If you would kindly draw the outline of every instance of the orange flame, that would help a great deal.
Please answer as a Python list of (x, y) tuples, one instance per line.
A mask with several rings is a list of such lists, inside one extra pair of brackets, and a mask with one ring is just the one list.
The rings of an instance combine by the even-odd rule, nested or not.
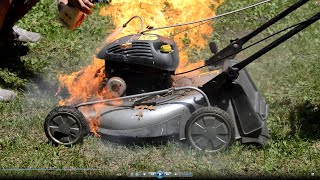
[[(123, 0), (111, 1), (109, 6), (103, 7), (100, 12), (100, 16), (111, 16), (114, 24), (118, 28), (110, 35), (105, 40), (104, 45), (109, 43), (122, 36), (139, 33), (140, 27), (140, 19), (135, 19), (129, 23), (126, 28), (122, 28), (123, 24), (132, 17), (137, 15), (143, 18), (145, 25), (157, 27), (189, 22), (214, 16), (217, 8), (224, 0), (161, 0), (157, 1), (141, 0), (131, 1)], [(86, 67), (82, 70), (68, 75), (58, 75), (61, 85), (66, 86), (70, 94), (70, 98), (59, 101), (59, 105), (65, 105), (85, 102), (91, 100), (112, 98), (105, 90), (99, 91), (101, 83), (104, 77), (103, 71), (96, 73), (104, 65), (104, 61), (94, 58), (92, 64)], [(206, 23), (197, 28), (187, 29), (196, 25), (186, 26), (155, 31), (150, 32), (174, 39), (178, 46), (180, 53), (180, 64), (175, 73), (183, 72), (200, 66), (205, 63), (201, 60), (196, 63), (189, 63), (187, 49), (194, 48), (198, 50), (205, 48), (208, 44), (208, 38), (214, 30), (210, 24)], [(91, 131), (96, 133), (99, 125), (98, 116), (89, 122)], [(93, 106), (96, 112), (100, 112), (100, 105)], [(194, 75), (199, 73), (198, 70), (186, 75)]]
[(70, 95), (68, 99), (59, 101), (59, 105), (67, 105), (76, 103), (87, 102), (85, 101), (96, 99), (97, 97), (104, 98), (110, 98), (107, 93), (105, 94), (100, 93), (99, 89), (102, 81), (104, 77), (103, 73), (97, 73), (98, 69), (102, 67), (105, 63), (101, 60), (94, 58), (93, 63), (82, 70), (81, 71), (75, 72), (69, 75), (63, 75), (59, 74), (58, 77), (61, 83), (67, 88)]
[[(223, 1), (223, 0), (162, 0), (157, 1), (141, 0), (133, 1), (117, 0), (107, 7), (103, 7), (100, 12), (100, 15), (104, 16), (111, 15), (114, 23), (118, 28), (130, 18), (137, 15), (143, 18), (145, 22), (145, 24), (154, 27), (158, 27), (194, 21), (210, 17), (215, 16), (216, 10)], [(165, 29), (156, 31), (152, 31), (149, 33), (155, 33), (167, 37), (174, 35), (173, 38), (179, 47), (180, 53), (180, 64), (176, 72), (177, 73), (187, 71), (205, 64), (201, 60), (197, 63), (187, 63), (189, 62), (186, 49), (195, 48), (199, 50), (208, 46), (208, 38), (213, 31), (213, 29), (210, 24), (206, 23), (196, 28), (187, 29), (198, 24), (187, 26)], [(120, 33), (118, 37), (138, 33), (140, 29), (140, 19), (135, 19)], [(190, 74), (198, 74), (200, 71), (196, 71)], [(185, 33), (178, 33), (183, 32)]]
[[(83, 107), (82, 106), (81, 111), (83, 114), (88, 120), (89, 127), (91, 132), (97, 137), (101, 137), (100, 136), (98, 133), (98, 128), (100, 125), (100, 120), (99, 122), (100, 117), (100, 113), (102, 109), (103, 104), (96, 104), (96, 105), (89, 107)], [(95, 112), (95, 116), (92, 118), (88, 118), (91, 117), (90, 114), (91, 112)]]

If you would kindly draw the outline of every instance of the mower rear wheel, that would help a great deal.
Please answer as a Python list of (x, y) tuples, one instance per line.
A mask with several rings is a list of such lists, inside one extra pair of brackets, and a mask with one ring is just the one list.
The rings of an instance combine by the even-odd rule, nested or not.
[(45, 119), (44, 130), (47, 137), (53, 144), (58, 145), (63, 145), (68, 146), (83, 142), (83, 138), (89, 134), (90, 129), (88, 124), (85, 118), (81, 112), (77, 109), (73, 107), (67, 106), (61, 106), (57, 107), (50, 112)]
[(188, 143), (194, 148), (198, 150), (203, 150), (207, 152), (217, 152), (226, 149), (232, 145), (235, 139), (235, 129), (232, 121), (230, 117), (227, 112), (226, 112), (221, 109), (214, 107), (206, 107), (197, 110), (192, 114), (187, 123), (185, 128)]

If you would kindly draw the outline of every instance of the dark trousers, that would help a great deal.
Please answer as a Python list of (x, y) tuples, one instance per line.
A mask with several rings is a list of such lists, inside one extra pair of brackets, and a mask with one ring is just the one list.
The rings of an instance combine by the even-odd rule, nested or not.
[[(12, 29), (15, 23), (19, 20), (32, 9), (32, 7), (40, 0), (12, 0), (12, 1), (6, 14), (4, 20), (2, 27), (0, 27), (0, 40), (2, 39), (9, 38), (7, 37), (12, 31)], [(1, 10), (3, 8), (1, 7), (0, 7)]]

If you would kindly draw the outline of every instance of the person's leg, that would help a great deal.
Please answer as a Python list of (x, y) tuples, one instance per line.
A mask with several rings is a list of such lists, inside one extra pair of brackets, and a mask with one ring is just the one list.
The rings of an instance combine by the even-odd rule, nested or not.
[[(0, 3), (0, 33), (3, 25), (6, 18), (7, 13), (10, 6), (11, 0), (1, 0)], [(0, 88), (0, 102), (7, 101), (9, 101), (15, 99), (16, 95), (16, 93), (12, 91), (8, 90), (7, 90)], [(0, 51), (3, 45), (1, 41), (0, 42)], [(0, 40), (5, 38), (7, 37), (4, 37), (0, 36)]]
[(36, 42), (40, 40), (41, 36), (40, 34), (27, 31), (22, 29), (18, 27), (14, 27), (14, 24), (22, 18), (39, 0), (11, 0), (10, 6), (7, 10), (7, 12), (4, 18), (3, 24), (0, 30), (0, 59), (2, 58), (14, 56), (22, 56), (26, 55), (29, 50), (28, 47), (19, 42)]
[(9, 8), (3, 24), (2, 28), (1, 28), (3, 32), (8, 32), (12, 31), (12, 29), (15, 23), (20, 20), (23, 16), (27, 14), (27, 12), (40, 0), (12, 0), (12, 2), (10, 8)]
[[(10, 41), (11, 41), (15, 38), (13, 35), (13, 28), (16, 22), (22, 18), (39, 0), (0, 0), (1, 1), (0, 6), (0, 40), (0, 60), (2, 61), (8, 58), (7, 56), (11, 56), (11, 53), (20, 55), (22, 53), (16, 53), (14, 50), (10, 49), (11, 44)], [(5, 101), (10, 101), (16, 98), (17, 94), (13, 91), (0, 88), (0, 102)], [(0, 62), (0, 66), (1, 65), (5, 64), (2, 62)], [(20, 30), (21, 32), (21, 29), (14, 28), (16, 29), (14, 30)], [(10, 1), (12, 1), (11, 3), (10, 5)], [(2, 43), (3, 46), (1, 46)]]
[(7, 13), (8, 13), (11, 2), (11, 0), (1, 0), (0, 3), (0, 40), (5, 38), (7, 37), (3, 37), (6, 35), (1, 35), (2, 33), (1, 34), (3, 27), (4, 23), (5, 25), (6, 16), (7, 18)]
[(10, 6), (11, 0), (1, 0), (0, 3), (0, 31), (2, 28), (2, 26), (4, 22), (6, 16), (9, 8)]

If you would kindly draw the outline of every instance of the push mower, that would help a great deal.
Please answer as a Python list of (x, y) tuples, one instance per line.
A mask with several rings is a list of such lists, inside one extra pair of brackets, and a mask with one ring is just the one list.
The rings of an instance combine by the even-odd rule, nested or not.
[[(98, 132), (110, 137), (151, 138), (163, 137), (175, 135), (181, 140), (187, 140), (190, 146), (196, 149), (211, 152), (221, 151), (229, 147), (237, 140), (243, 143), (252, 143), (265, 146), (269, 137), (267, 125), (267, 118), (268, 106), (245, 67), (252, 62), (302, 30), (319, 20), (320, 12), (308, 19), (278, 32), (251, 45), (244, 47), (245, 43), (310, 0), (299, 0), (299, 1), (244, 37), (234, 40), (226, 47), (219, 52), (214, 42), (209, 43), (213, 56), (206, 60), (205, 64), (210, 71), (192, 78), (177, 76), (175, 72), (179, 64), (179, 54), (177, 46), (174, 41), (156, 34), (146, 33), (154, 29), (147, 30), (136, 34), (123, 37), (105, 46), (96, 56), (100, 59), (105, 60), (105, 79), (101, 83), (114, 98), (77, 104), (70, 106), (60, 106), (52, 110), (45, 119), (44, 130), (50, 142), (68, 146), (81, 142), (88, 135), (90, 130), (88, 121), (98, 116), (100, 121)], [(240, 52), (258, 43), (284, 31), (288, 31), (282, 36), (244, 60), (240, 61), (234, 60), (235, 56)], [(88, 110), (96, 104), (100, 104), (100, 111)], [(112, 102), (122, 100), (121, 105)]]

